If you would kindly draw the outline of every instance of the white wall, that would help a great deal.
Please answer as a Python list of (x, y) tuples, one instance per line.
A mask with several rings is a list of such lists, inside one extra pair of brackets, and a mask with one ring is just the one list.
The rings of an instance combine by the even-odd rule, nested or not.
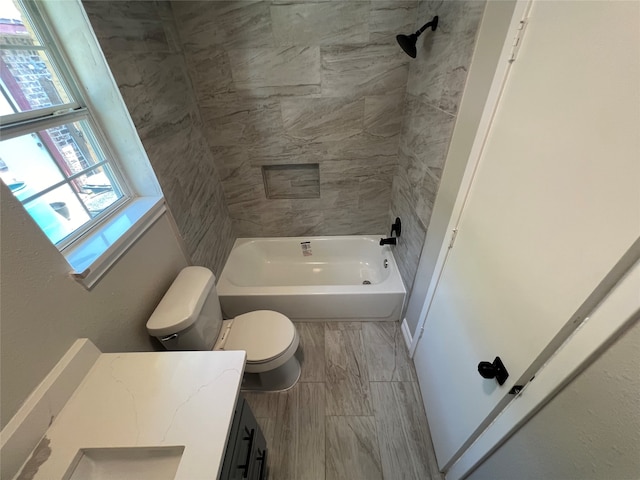
[(0, 344), (1, 424), (3, 428), (22, 403), (67, 350), (76, 338), (85, 337), (90, 339), (104, 352), (154, 350), (154, 345), (146, 333), (145, 322), (180, 269), (188, 264), (166, 216), (161, 217), (131, 248), (90, 292), (68, 276), (69, 268), (64, 258), (44, 235), (4, 184), (0, 184), (1, 198), (0, 253)]
[(640, 390), (640, 322), (636, 321), (635, 325), (539, 412), (475, 471), (468, 478), (472, 480), (529, 479), (612, 479), (619, 480), (640, 478), (640, 418), (638, 406), (638, 397)]

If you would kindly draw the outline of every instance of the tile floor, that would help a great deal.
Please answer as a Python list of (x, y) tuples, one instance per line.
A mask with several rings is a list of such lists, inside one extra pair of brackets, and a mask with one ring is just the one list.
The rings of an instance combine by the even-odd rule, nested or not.
[(266, 437), (270, 450), (269, 464), (271, 480), (439, 480), (443, 478), (438, 471), (413, 364), (408, 357), (398, 322), (304, 323), (296, 323), (300, 335), (302, 372), (299, 384), (285, 393), (244, 393)]

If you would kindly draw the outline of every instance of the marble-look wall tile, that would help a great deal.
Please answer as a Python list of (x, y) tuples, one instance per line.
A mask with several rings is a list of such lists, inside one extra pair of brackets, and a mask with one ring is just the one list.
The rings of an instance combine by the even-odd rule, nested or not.
[[(270, 2), (232, 1), (211, 2), (173, 2), (180, 34), (202, 119), (202, 127), (224, 186), (225, 197), (236, 235), (243, 236), (347, 235), (386, 232), (393, 171), (397, 165), (404, 93), (410, 62), (395, 43), (395, 30), (407, 24), (417, 7), (416, 1), (371, 1), (277, 0)], [(261, 172), (263, 165), (319, 164), (320, 198), (267, 199)]]
[(129, 1), (116, 2), (94, 1), (83, 1), (86, 10), (90, 12), (92, 25), (97, 37), (102, 40), (101, 46), (107, 54), (123, 51), (132, 52), (166, 52), (179, 50), (179, 44), (170, 6), (167, 2), (156, 4), (150, 1)]
[(215, 274), (219, 275), (231, 249), (235, 237), (223, 190), (208, 147), (199, 129), (193, 129), (191, 135), (184, 138), (192, 146), (189, 152), (191, 162), (197, 165), (193, 170), (185, 172), (178, 177), (183, 191), (188, 192), (189, 208), (185, 213), (186, 219), (181, 230), (194, 264), (207, 266), (213, 270)]
[(399, 215), (403, 222), (403, 234), (394, 251), (405, 286), (410, 293), (430, 220), (456, 119), (457, 110), (464, 88), (467, 72), (473, 52), (478, 27), (484, 8), (484, 1), (427, 1), (419, 2), (414, 26), (411, 30), (416, 30), (435, 15), (439, 16), (438, 30), (421, 36), (418, 42), (417, 57), (410, 65), (404, 109), (403, 124), (399, 142), (398, 159), (398, 169), (394, 175), (389, 216), (389, 222)]
[[(175, 131), (157, 136), (141, 136), (146, 151), (156, 174), (161, 183), (165, 196), (170, 200), (174, 194), (185, 195), (185, 202), (180, 203), (181, 211), (188, 211), (192, 203), (186, 199), (186, 191), (177, 192), (183, 188), (180, 182), (194, 177), (199, 166), (196, 156), (206, 154), (207, 145), (202, 143), (202, 138), (196, 136), (194, 131), (190, 127), (191, 121), (186, 117), (182, 122), (174, 125)], [(187, 219), (177, 216), (176, 220), (178, 224)], [(162, 180), (173, 180), (165, 185)]]
[(367, 158), (353, 159), (345, 160), (339, 159), (327, 161), (323, 164), (324, 182), (335, 181), (339, 181), (354, 182), (359, 180), (372, 178), (389, 179), (395, 170), (395, 165), (389, 165), (389, 161), (388, 157), (382, 155), (376, 156), (373, 155)]
[(472, 56), (480, 20), (484, 11), (485, 1), (425, 1), (420, 3), (418, 10), (418, 19), (429, 19), (436, 15), (440, 16), (437, 30), (431, 35), (422, 35), (418, 44), (418, 56), (412, 66), (411, 76), (407, 84), (407, 92), (413, 95), (424, 97), (426, 102), (452, 114), (457, 113)]
[(228, 51), (228, 57), (230, 62), (235, 89), (239, 94), (247, 96), (265, 96), (281, 94), (288, 95), (308, 95), (320, 93), (320, 49), (316, 47), (279, 47), (272, 48), (236, 49)]
[(438, 190), (442, 173), (442, 171), (428, 167), (425, 174), (417, 185), (417, 187), (421, 193), (415, 206), (415, 210), (418, 217), (423, 225), (429, 225), (425, 222), (425, 218), (430, 220)]
[(271, 16), (275, 41), (277, 45), (289, 46), (334, 45), (360, 43), (366, 43), (369, 39), (369, 32), (368, 25), (370, 2), (366, 1), (350, 1), (348, 2), (305, 2), (299, 3), (291, 2), (284, 4), (275, 4), (271, 6)]
[(292, 99), (288, 98), (281, 100), (282, 119), (284, 128), (287, 134), (295, 138), (316, 142), (323, 142), (338, 141), (363, 132), (364, 99), (338, 99), (334, 98)]
[(368, 43), (382, 43), (396, 45), (395, 35), (413, 33), (417, 15), (417, 0), (411, 1), (385, 0), (376, 0), (371, 2), (369, 26), (370, 38)]
[(340, 142), (329, 142), (325, 144), (327, 154), (329, 159), (364, 159), (383, 156), (388, 158), (390, 168), (397, 166), (398, 142), (398, 136), (382, 138), (366, 132), (365, 133), (353, 136)]
[(223, 49), (213, 48), (193, 51), (185, 50), (185, 57), (187, 62), (188, 70), (198, 102), (205, 105), (222, 96), (235, 93), (236, 89), (233, 80), (231, 67), (227, 51)]
[(393, 180), (390, 209), (392, 213), (389, 219), (390, 224), (397, 215), (402, 219), (402, 235), (393, 251), (398, 267), (406, 289), (410, 293), (413, 286), (414, 280), (425, 239), (427, 229), (418, 216), (412, 198), (414, 193), (410, 189), (406, 177), (402, 175), (396, 175)]
[(264, 141), (283, 130), (280, 104), (276, 99), (270, 98), (261, 99), (257, 98), (246, 98), (231, 96), (225, 96), (200, 105), (200, 109), (204, 126), (204, 131), (210, 146), (232, 146), (241, 144), (248, 145), (253, 145)]
[(197, 50), (207, 50), (213, 47), (235, 48), (266, 47), (274, 46), (271, 24), (270, 7), (270, 2), (264, 1), (254, 1), (239, 0), (235, 1), (175, 1), (171, 2), (184, 48), (192, 51)]
[(124, 51), (108, 55), (107, 59), (132, 118), (142, 138), (153, 137), (170, 134), (188, 127), (182, 124), (184, 118), (195, 119), (196, 113), (195, 97), (190, 89), (184, 87), (189, 84), (189, 78), (185, 70), (186, 66), (183, 57), (177, 53), (131, 53)]
[[(362, 160), (377, 161), (378, 158), (385, 157), (388, 168), (394, 169), (397, 163), (398, 143), (399, 135), (388, 137), (380, 137), (364, 132), (337, 141), (317, 142), (312, 142), (302, 138), (298, 139), (288, 135), (283, 130), (262, 139), (258, 143), (239, 145), (213, 146), (212, 151), (220, 153), (225, 159), (235, 156), (241, 156), (251, 160), (252, 164), (259, 165), (299, 163), (320, 163), (321, 169), (324, 162)], [(344, 163), (345, 167), (350, 164)]]
[[(404, 119), (400, 141), (400, 146), (411, 158), (413, 163), (440, 169), (444, 166), (444, 162), (448, 149), (450, 138), (456, 117), (437, 108), (424, 101), (423, 97), (417, 97), (408, 93), (405, 100)], [(413, 176), (413, 171), (409, 176)]]
[[(377, 234), (387, 231), (387, 217), (380, 215), (380, 210), (387, 210), (389, 202), (391, 178), (395, 167), (394, 157), (374, 156), (376, 152), (368, 152), (366, 157), (343, 160), (333, 160), (344, 156), (332, 153), (311, 151), (306, 153), (301, 148), (299, 156), (277, 156), (266, 158), (261, 155), (254, 156), (252, 150), (246, 147), (218, 147), (214, 149), (214, 157), (227, 159), (220, 169), (227, 193), (227, 201), (237, 234), (241, 236), (255, 236), (261, 231), (268, 236), (332, 234)], [(265, 200), (260, 167), (264, 164), (269, 165), (288, 164), (295, 161), (316, 163), (320, 159), (320, 199), (290, 200)]]
[(360, 95), (395, 94), (402, 94), (406, 86), (409, 68), (409, 56), (399, 54), (397, 45), (339, 45), (335, 46), (322, 47), (322, 95), (328, 97), (334, 97)]
[(255, 204), (248, 202), (234, 204), (229, 208), (235, 231), (240, 231), (249, 236), (303, 236), (311, 234), (317, 225), (322, 224), (323, 218), (322, 211), (312, 208), (294, 208), (294, 204), (301, 203), (300, 201), (278, 200), (272, 200), (273, 205)]
[(423, 98), (407, 94), (406, 98), (404, 123), (400, 139), (399, 158), (400, 168), (397, 175), (404, 175), (409, 186), (410, 201), (423, 225), (429, 225), (432, 210), (455, 122), (456, 117), (424, 102)]
[(171, 6), (168, 2), (92, 2), (84, 2), (86, 10), (140, 137), (193, 263), (211, 268), (216, 274), (220, 273), (235, 239), (222, 185), (209, 146), (202, 133), (200, 114), (174, 21)]
[(364, 130), (373, 135), (385, 137), (392, 137), (398, 135), (401, 131), (404, 107), (404, 95), (378, 95), (365, 97), (364, 124)]
[[(375, 178), (368, 178), (360, 179), (358, 187), (358, 210), (363, 217), (370, 215), (372, 220), (379, 210), (389, 205), (391, 196), (391, 187), (392, 175)], [(371, 231), (372, 234), (385, 232), (384, 227), (382, 230), (378, 229)]]
[[(234, 164), (231, 170), (221, 170), (221, 177), (229, 209), (234, 211), (238, 204), (245, 204), (248, 202), (258, 202), (265, 196), (264, 183), (260, 167), (253, 166), (247, 161), (243, 161), (238, 164)], [(226, 163), (225, 166), (230, 166)]]

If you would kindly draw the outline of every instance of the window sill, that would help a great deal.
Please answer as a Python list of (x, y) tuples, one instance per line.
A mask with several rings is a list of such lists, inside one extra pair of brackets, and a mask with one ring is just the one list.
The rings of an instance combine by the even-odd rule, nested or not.
[(119, 212), (76, 245), (64, 251), (63, 254), (72, 269), (71, 276), (89, 290), (101, 279), (104, 275), (151, 226), (167, 211), (163, 197), (138, 197), (131, 201)]

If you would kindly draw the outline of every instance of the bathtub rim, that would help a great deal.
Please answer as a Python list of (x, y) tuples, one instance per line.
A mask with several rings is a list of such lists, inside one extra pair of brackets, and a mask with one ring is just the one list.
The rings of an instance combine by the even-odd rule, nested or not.
[(388, 266), (390, 270), (386, 279), (381, 282), (367, 285), (357, 284), (311, 285), (239, 286), (231, 282), (226, 275), (226, 269), (235, 250), (244, 245), (261, 241), (279, 241), (286, 240), (298, 243), (306, 241), (321, 240), (362, 239), (377, 243), (385, 235), (341, 235), (337, 236), (278, 237), (249, 237), (237, 238), (219, 276), (216, 280), (216, 288), (219, 296), (240, 296), (251, 290), (251, 296), (290, 295), (303, 295), (352, 294), (356, 293), (361, 294), (402, 293), (406, 296), (407, 292), (403, 281), (392, 249), (390, 245), (381, 246), (382, 254), (387, 254), (390, 259)]

